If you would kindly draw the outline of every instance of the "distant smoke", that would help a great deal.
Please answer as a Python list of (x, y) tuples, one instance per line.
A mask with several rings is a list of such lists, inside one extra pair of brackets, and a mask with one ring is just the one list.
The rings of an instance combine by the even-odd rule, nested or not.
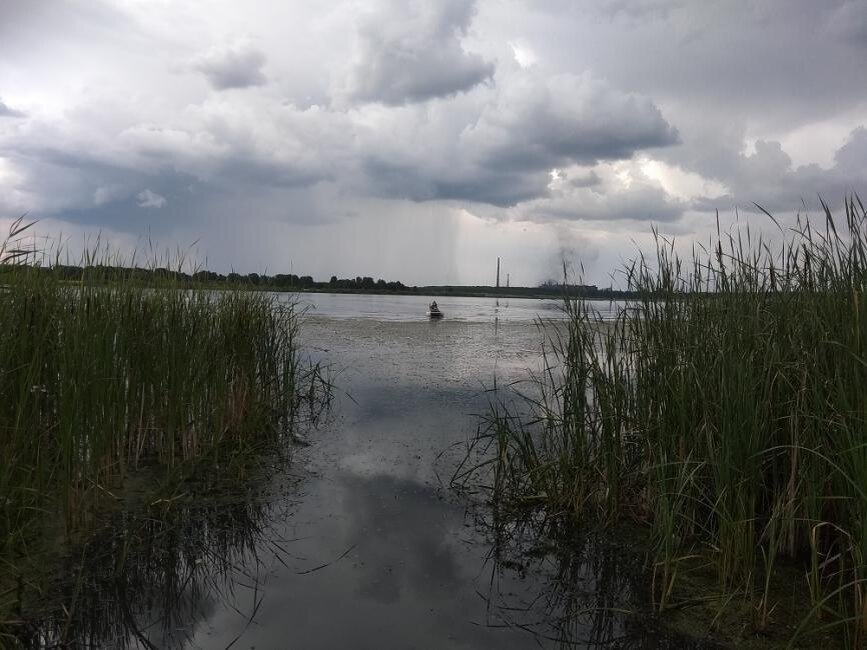
[(591, 270), (599, 256), (599, 248), (586, 237), (577, 232), (568, 224), (561, 224), (556, 227), (557, 244), (548, 259), (546, 274), (542, 281), (552, 280), (558, 283), (562, 283), (564, 278), (564, 265), (568, 283), (583, 283), (584, 277), (592, 275)]

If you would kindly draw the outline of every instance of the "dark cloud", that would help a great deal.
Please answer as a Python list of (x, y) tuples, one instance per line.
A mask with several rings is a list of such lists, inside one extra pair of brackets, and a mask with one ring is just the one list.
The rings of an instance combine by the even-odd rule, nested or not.
[[(589, 76), (560, 75), (547, 80), (523, 73), (498, 80), (498, 86), (482, 107), (457, 119), (427, 119), (423, 129), (407, 133), (408, 140), (397, 139), (365, 143), (363, 170), (374, 188), (385, 194), (419, 201), (434, 200), (470, 201), (505, 207), (548, 195), (552, 169), (570, 165), (592, 165), (600, 161), (625, 160), (644, 149), (671, 146), (678, 141), (677, 131), (665, 120), (657, 107), (647, 98), (623, 92)], [(598, 184), (599, 178), (591, 171), (573, 178), (576, 185), (586, 187)]]
[(663, 117), (660, 111), (649, 98), (623, 92), (586, 74), (578, 76), (563, 74), (544, 80), (527, 76), (505, 88), (497, 103), (483, 113), (480, 120), (462, 135), (468, 150), (477, 149), (485, 165), (497, 169), (528, 170), (550, 169), (567, 163), (592, 164), (601, 160), (629, 159), (637, 150), (674, 145), (678, 142), (678, 132)]
[[(3, 211), (30, 210), (52, 215), (66, 215), (74, 221), (91, 218), (84, 213), (113, 204), (125, 205), (147, 189), (170, 202), (179, 189), (169, 182), (174, 192), (163, 191), (168, 179), (178, 178), (179, 186), (199, 185), (199, 207), (192, 196), (186, 219), (208, 219), (201, 197), (218, 189), (222, 192), (240, 194), (261, 192), (264, 187), (305, 187), (333, 177), (339, 156), (340, 134), (327, 132), (338, 123), (314, 108), (303, 111), (282, 107), (273, 110), (256, 125), (246, 113), (226, 113), (221, 103), (218, 110), (189, 111), (182, 119), (170, 119), (158, 124), (145, 122), (126, 126), (121, 122), (112, 129), (92, 120), (93, 112), (85, 110), (57, 122), (34, 119), (0, 138), (0, 165), (5, 161), (15, 169), (13, 192), (1, 193)], [(158, 198), (144, 198), (145, 207), (160, 207)], [(113, 212), (96, 211), (96, 218)]]
[(243, 88), (267, 84), (267, 78), (262, 70), (266, 60), (265, 54), (249, 45), (245, 45), (212, 52), (201, 57), (195, 61), (193, 65), (194, 69), (204, 74), (215, 89), (220, 90), (235, 88)]
[(737, 155), (732, 165), (728, 166), (726, 175), (721, 175), (720, 179), (731, 191), (720, 196), (700, 197), (693, 200), (692, 205), (695, 209), (709, 211), (734, 207), (751, 209), (753, 202), (772, 212), (791, 212), (801, 210), (803, 205), (816, 206), (820, 195), (833, 209), (839, 207), (847, 195), (864, 191), (867, 185), (867, 129), (860, 127), (853, 130), (846, 141), (835, 153), (833, 165), (827, 169), (813, 163), (794, 167), (791, 158), (777, 141), (756, 141), (754, 153)]
[(418, 202), (441, 200), (468, 201), (506, 207), (535, 198), (545, 193), (549, 175), (544, 171), (533, 173), (496, 172), (492, 170), (455, 165), (452, 169), (444, 168), (425, 168), (423, 161), (413, 161), (406, 166), (395, 165), (381, 158), (368, 158), (362, 166), (371, 191), (381, 196), (410, 200)]
[(13, 109), (0, 100), (0, 118), (6, 117), (9, 118), (19, 118), (24, 117), (27, 115), (21, 111)]
[(843, 170), (849, 173), (860, 173), (867, 176), (867, 169), (865, 169), (867, 161), (867, 128), (862, 126), (853, 130), (850, 134), (845, 144), (837, 150), (834, 157), (836, 168)]
[(859, 0), (848, 0), (832, 9), (826, 25), (827, 33), (833, 38), (841, 37), (848, 40), (857, 47), (867, 48), (867, 4)]
[[(664, 107), (677, 103), (704, 114), (708, 122), (747, 122), (772, 128), (788, 128), (841, 113), (863, 102), (867, 73), (864, 61), (867, 4), (860, 0), (766, 0), (756, 3), (733, 3), (726, 0), (623, 2), (545, 0), (543, 6), (550, 5), (550, 20), (529, 22), (523, 34), (534, 46), (541, 59), (550, 61), (555, 70), (576, 61), (620, 87), (648, 94)], [(535, 14), (535, 0), (526, 3), (530, 15)]]
[(682, 0), (675, 1), (671, 0), (529, 0), (528, 4), (532, 3), (533, 8), (550, 13), (557, 16), (570, 15), (590, 15), (612, 21), (617, 20), (629, 22), (645, 22), (649, 20), (667, 18), (673, 7), (682, 4)]
[(512, 173), (498, 174), (483, 170), (478, 170), (476, 175), (471, 177), (439, 178), (433, 184), (432, 199), (444, 199), (488, 204), (500, 207), (509, 207), (545, 194), (548, 174), (543, 172), (516, 174)]
[[(709, 210), (751, 207), (753, 200), (777, 213), (815, 204), (817, 195), (838, 205), (846, 192), (867, 192), (867, 66), (867, 4), (862, 0), (767, 0), (761, 3), (670, 0), (442, 0), (341, 0), (325, 11), (305, 2), (213, 1), (205, 21), (196, 21), (196, 9), (170, 3), (155, 6), (109, 0), (8, 0), (0, 5), (0, 213), (27, 211), (76, 226), (135, 233), (148, 225), (196, 235), (236, 219), (253, 233), (277, 222), (331, 235), (350, 219), (360, 223), (383, 211), (414, 225), (423, 213), (435, 224), (470, 213), (488, 222), (529, 220), (543, 223), (535, 237), (561, 225), (621, 235), (620, 243), (635, 237), (647, 219), (664, 224), (668, 232), (710, 227)], [(226, 238), (222, 254), (235, 254), (236, 237)], [(618, 257), (609, 250), (600, 250), (600, 261)], [(255, 92), (213, 92), (255, 87)]]
[[(71, 223), (125, 229), (134, 232), (141, 232), (141, 222), (136, 216), (142, 208), (156, 208), (148, 213), (165, 212), (169, 206), (179, 208), (172, 215), (174, 219), (197, 219), (203, 197), (215, 191), (212, 185), (168, 165), (157, 167), (139, 167), (117, 160), (103, 159), (87, 154), (76, 155), (76, 151), (39, 150), (0, 152), (4, 158), (13, 162), (20, 178), (16, 191), (24, 198), (10, 205), (0, 200), (0, 213), (30, 212), (36, 217), (58, 216)], [(149, 216), (148, 223), (154, 225), (164, 220)]]
[(474, 13), (474, 0), (444, 0), (433, 3), (416, 0), (387, 0), (360, 30), (358, 58), (348, 80), (349, 95), (352, 99), (363, 102), (378, 102), (394, 105), (424, 101), (436, 97), (446, 97), (469, 89), (491, 78), (495, 67), (478, 55), (464, 50), (462, 42)]
[(14, 191), (28, 202), (23, 204), (0, 204), (0, 208), (9, 211), (32, 211), (42, 216), (50, 214), (65, 214), (69, 211), (98, 206), (108, 202), (124, 198), (141, 188), (136, 178), (141, 175), (129, 169), (97, 159), (85, 152), (79, 155), (74, 151), (59, 150), (51, 147), (35, 146), (30, 148), (10, 149), (0, 149), (0, 156), (14, 165), (18, 179)]

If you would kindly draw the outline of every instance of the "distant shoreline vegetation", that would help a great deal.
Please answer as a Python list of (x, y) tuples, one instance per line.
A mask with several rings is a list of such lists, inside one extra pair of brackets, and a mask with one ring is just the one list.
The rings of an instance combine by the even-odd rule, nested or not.
[(328, 406), (331, 386), (319, 366), (302, 360), (297, 338), (298, 314), (294, 302), (238, 287), (225, 291), (184, 291), (184, 284), (172, 280), (170, 273), (89, 264), (95, 255), (85, 255), (85, 268), (40, 265), (40, 252), (18, 245), (28, 226), (17, 220), (5, 241), (0, 237), (0, 383), (0, 648), (26, 630), (22, 612), (41, 603), (52, 568), (60, 555), (62, 543), (91, 528), (99, 514), (123, 502), (130, 487), (147, 485), (149, 507), (160, 505), (163, 491), (196, 474), (232, 479), (239, 467), (259, 454), (292, 450), (298, 428)]
[[(535, 287), (500, 287), (480, 285), (442, 285), (408, 286), (399, 281), (388, 281), (367, 276), (352, 278), (331, 277), (330, 281), (318, 282), (310, 275), (280, 274), (270, 275), (254, 273), (244, 274), (233, 273), (224, 274), (203, 270), (188, 272), (166, 268), (147, 268), (100, 264), (84, 266), (55, 264), (50, 266), (39, 267), (46, 273), (50, 273), (62, 281), (73, 282), (106, 282), (129, 281), (146, 285), (157, 284), (163, 287), (167, 280), (177, 287), (221, 289), (225, 288), (288, 292), (378, 294), (410, 294), (444, 296), (562, 299), (564, 296), (603, 300), (620, 300), (637, 298), (637, 293), (581, 284), (565, 284), (548, 280)], [(0, 268), (0, 284), (8, 269)]]

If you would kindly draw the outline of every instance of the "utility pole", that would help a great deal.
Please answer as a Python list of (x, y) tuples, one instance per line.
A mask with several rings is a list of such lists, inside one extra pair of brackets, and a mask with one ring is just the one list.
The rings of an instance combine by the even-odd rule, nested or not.
[(498, 256), (497, 261), (497, 265), (496, 284), (496, 288), (500, 288), (500, 259)]

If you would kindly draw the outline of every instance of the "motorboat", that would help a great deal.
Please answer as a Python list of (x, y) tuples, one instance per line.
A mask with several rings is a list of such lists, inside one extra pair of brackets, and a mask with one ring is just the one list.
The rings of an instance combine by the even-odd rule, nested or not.
[(429, 305), (429, 308), (427, 314), (430, 319), (441, 319), (444, 315), (437, 305), (435, 301)]

